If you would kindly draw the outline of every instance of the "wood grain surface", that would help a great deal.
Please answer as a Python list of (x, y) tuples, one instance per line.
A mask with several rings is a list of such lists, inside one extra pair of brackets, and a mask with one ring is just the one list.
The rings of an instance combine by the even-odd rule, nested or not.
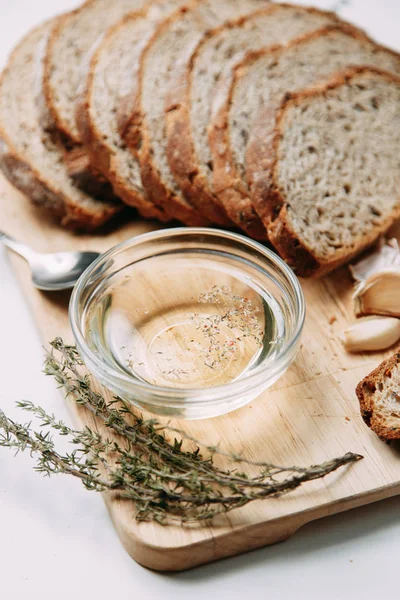
[[(114, 525), (127, 552), (142, 565), (158, 570), (178, 571), (286, 539), (307, 522), (400, 493), (400, 461), (399, 446), (383, 444), (363, 423), (354, 390), (358, 382), (391, 352), (357, 355), (350, 355), (345, 352), (339, 339), (340, 332), (354, 320), (351, 303), (352, 283), (347, 269), (343, 268), (332, 275), (321, 280), (302, 282), (307, 304), (307, 316), (300, 350), (296, 361), (284, 376), (269, 390), (249, 405), (228, 415), (209, 420), (172, 423), (209, 445), (219, 444), (228, 451), (241, 452), (251, 459), (270, 461), (288, 466), (315, 464), (351, 451), (364, 455), (364, 460), (278, 499), (259, 501), (220, 517), (209, 526), (183, 527), (134, 522), (131, 503), (106, 494), (105, 499)], [(94, 235), (78, 235), (62, 230), (45, 214), (32, 206), (29, 201), (2, 179), (0, 183), (0, 201), (1, 229), (43, 252), (74, 249), (103, 251), (128, 237), (156, 229), (158, 224), (139, 220), (127, 222), (127, 216), (121, 216), (119, 225)], [(20, 258), (10, 254), (23, 293), (29, 303), (44, 343), (59, 335), (72, 342), (67, 315), (69, 294), (44, 294), (33, 288), (26, 263)], [(91, 415), (71, 404), (71, 408), (78, 423), (102, 428)]]

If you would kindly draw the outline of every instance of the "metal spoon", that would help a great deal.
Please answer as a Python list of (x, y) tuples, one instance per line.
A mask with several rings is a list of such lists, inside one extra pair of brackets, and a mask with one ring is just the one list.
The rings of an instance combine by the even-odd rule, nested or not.
[(80, 276), (86, 269), (99, 255), (99, 253), (93, 252), (62, 252), (47, 254), (36, 252), (24, 244), (17, 241), (11, 237), (0, 231), (0, 240), (9, 248), (26, 259), (30, 267), (32, 276), (32, 281), (37, 288), (47, 291), (57, 291), (73, 288)]

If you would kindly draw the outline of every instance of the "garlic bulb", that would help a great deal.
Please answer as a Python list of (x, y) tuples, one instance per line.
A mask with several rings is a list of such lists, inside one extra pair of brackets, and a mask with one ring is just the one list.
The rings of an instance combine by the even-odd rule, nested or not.
[(384, 350), (395, 344), (400, 338), (400, 319), (388, 317), (375, 317), (360, 321), (354, 325), (351, 326), (343, 332), (343, 342), (345, 349), (349, 352), (376, 351)]

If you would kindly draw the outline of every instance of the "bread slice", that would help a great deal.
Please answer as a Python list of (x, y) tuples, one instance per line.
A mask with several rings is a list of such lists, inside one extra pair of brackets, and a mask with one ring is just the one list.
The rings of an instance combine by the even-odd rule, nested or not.
[[(271, 146), (275, 128), (276, 116), (286, 92), (294, 92), (304, 86), (308, 86), (331, 76), (335, 70), (347, 66), (368, 65), (377, 67), (400, 75), (400, 55), (376, 44), (363, 34), (343, 28), (332, 30), (322, 35), (309, 36), (285, 51), (277, 51), (273, 58), (274, 63), (271, 68), (271, 58), (266, 56), (255, 62), (249, 70), (249, 76), (254, 78), (256, 72), (263, 72), (262, 78), (267, 73), (266, 81), (272, 76), (274, 80), (268, 87), (268, 91), (252, 118), (252, 122), (249, 133), (249, 138), (245, 152), (246, 178), (250, 185), (251, 191), (252, 203), (267, 229), (271, 220), (279, 209), (268, 188), (271, 177), (270, 169), (275, 158)], [(294, 73), (288, 78), (285, 72), (289, 65), (293, 67)], [(286, 91), (279, 84), (279, 73), (285, 85)], [(236, 105), (238, 112), (240, 98), (236, 98)], [(238, 87), (243, 87), (245, 81)]]
[(129, 151), (119, 134), (117, 116), (120, 105), (126, 98), (135, 105), (138, 91), (138, 72), (141, 55), (147, 43), (161, 20), (171, 14), (182, 4), (184, 0), (165, 0), (161, 2), (154, 2), (145, 15), (131, 13), (109, 31), (92, 57), (84, 91), (79, 100), (77, 107), (77, 125), (92, 163), (112, 184), (115, 194), (121, 197), (124, 202), (137, 208), (141, 215), (147, 218), (156, 218), (162, 221), (168, 221), (170, 217), (166, 211), (156, 205), (147, 198), (141, 182), (140, 167), (137, 157)]
[[(174, 97), (170, 100), (171, 109), (167, 114), (168, 146), (167, 150), (170, 167), (177, 182), (192, 205), (204, 212), (209, 206), (222, 204), (219, 196), (213, 193), (213, 159), (208, 140), (208, 126), (213, 114), (218, 114), (219, 99), (226, 97), (233, 75), (233, 68), (244, 56), (246, 52), (277, 44), (282, 44), (300, 35), (337, 21), (335, 14), (297, 6), (271, 4), (205, 34), (198, 45), (183, 77), (179, 79), (173, 74)], [(255, 219), (256, 227), (245, 227), (248, 233), (256, 237), (265, 237), (265, 231), (258, 219)], [(235, 224), (240, 224), (240, 203), (230, 215)]]
[[(236, 69), (235, 77), (225, 104), (223, 123), (215, 129), (213, 153), (215, 159), (214, 177), (216, 189), (220, 190), (221, 198), (231, 213), (240, 205), (241, 219), (255, 227), (255, 210), (266, 227), (268, 217), (265, 212), (271, 204), (260, 200), (259, 188), (268, 179), (266, 173), (270, 158), (276, 111), (287, 92), (299, 90), (330, 78), (335, 71), (350, 65), (378, 65), (398, 73), (400, 63), (398, 55), (373, 43), (364, 33), (348, 25), (341, 24), (308, 34), (292, 42), (287, 46), (253, 53)], [(250, 192), (247, 182), (252, 186)]]
[(168, 207), (168, 213), (189, 225), (207, 225), (210, 221), (220, 224), (227, 224), (226, 216), (216, 205), (212, 214), (207, 213), (207, 218), (185, 198), (176, 182), (170, 169), (166, 153), (167, 149), (167, 136), (165, 115), (172, 107), (165, 102), (170, 101), (169, 91), (172, 76), (179, 79), (179, 73), (184, 73), (196, 45), (206, 31), (220, 25), (228, 20), (245, 14), (262, 5), (265, 0), (219, 0), (218, 4), (211, 0), (205, 0), (192, 4), (190, 9), (183, 9), (162, 24), (155, 33), (143, 56), (141, 66), (141, 101), (133, 114), (129, 125), (124, 132), (125, 141), (133, 148), (140, 139), (139, 157), (141, 165), (142, 181), (149, 196), (154, 203), (162, 207)]
[(273, 146), (274, 161), (271, 170), (270, 192), (276, 209), (275, 216), (268, 226), (268, 235), (273, 245), (300, 276), (320, 275), (330, 271), (360, 252), (387, 230), (400, 215), (400, 78), (388, 72), (359, 67), (336, 76), (332, 82), (295, 95), (284, 102), (277, 120)]
[(386, 360), (359, 383), (356, 389), (356, 393), (360, 403), (361, 415), (366, 424), (383, 440), (393, 440), (400, 439), (400, 353), (398, 352), (393, 356)]
[(77, 185), (87, 192), (109, 198), (113, 196), (112, 188), (92, 166), (82, 144), (82, 140), (76, 124), (75, 110), (81, 83), (84, 80), (90, 54), (101, 36), (109, 28), (130, 12), (141, 10), (148, 0), (88, 0), (79, 8), (61, 17), (49, 37), (45, 55), (45, 64), (43, 78), (43, 92), (44, 96), (42, 122), (45, 129), (51, 131), (52, 135), (65, 147), (65, 159), (71, 176)]
[(49, 21), (26, 35), (11, 55), (0, 80), (0, 167), (9, 180), (35, 203), (44, 207), (61, 218), (62, 224), (70, 228), (93, 229), (103, 224), (121, 209), (122, 205), (98, 201), (76, 189), (68, 176), (64, 162), (62, 150), (40, 126), (37, 106), (34, 93), (36, 79), (40, 74), (40, 59), (43, 44), (54, 26), (54, 21)]

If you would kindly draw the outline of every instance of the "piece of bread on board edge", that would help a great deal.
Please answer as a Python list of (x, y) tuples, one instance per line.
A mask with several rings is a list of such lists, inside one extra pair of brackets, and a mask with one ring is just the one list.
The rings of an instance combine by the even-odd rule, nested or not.
[(383, 440), (387, 441), (400, 439), (400, 351), (382, 363), (359, 383), (356, 389), (356, 393), (360, 403), (360, 408), (362, 417), (366, 424)]
[(277, 120), (273, 150), (275, 159), (271, 173), (270, 194), (276, 207), (273, 218), (268, 227), (268, 235), (272, 244), (299, 276), (312, 276), (325, 274), (346, 262), (376, 241), (400, 216), (400, 78), (391, 73), (368, 67), (356, 67), (337, 74), (332, 81), (288, 97), (284, 102)]
[(86, 152), (77, 126), (75, 113), (82, 82), (85, 78), (89, 60), (96, 45), (107, 30), (130, 12), (143, 10), (148, 0), (88, 0), (76, 9), (61, 16), (49, 36), (45, 51), (43, 77), (43, 96), (41, 121), (43, 126), (64, 149), (64, 158), (70, 176), (78, 187), (90, 194), (106, 200), (115, 198), (112, 186), (92, 164)]
[(122, 203), (100, 201), (76, 188), (69, 177), (63, 158), (63, 150), (40, 125), (38, 107), (34, 92), (38, 77), (40, 78), (42, 47), (54, 25), (54, 20), (47, 22), (28, 33), (13, 51), (1, 76), (0, 83), (0, 168), (12, 184), (25, 194), (36, 204), (43, 207), (60, 219), (63, 226), (73, 229), (92, 230), (106, 222), (122, 209)]

